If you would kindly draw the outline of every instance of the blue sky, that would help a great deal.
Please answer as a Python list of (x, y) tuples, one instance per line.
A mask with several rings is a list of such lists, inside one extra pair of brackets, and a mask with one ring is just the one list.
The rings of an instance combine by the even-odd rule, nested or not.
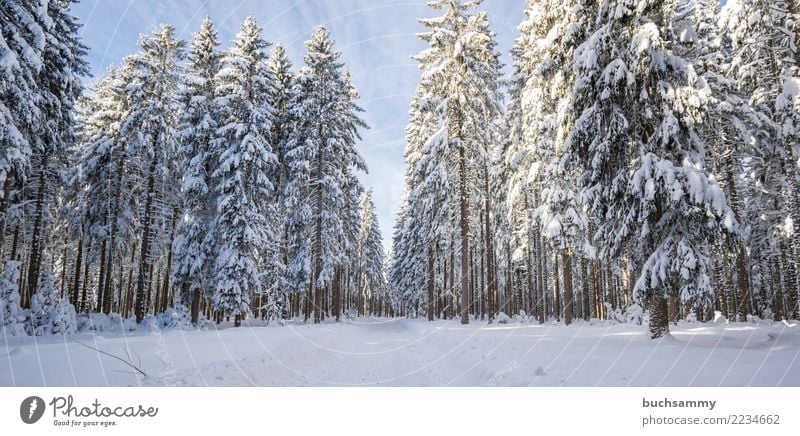
[[(247, 15), (254, 14), (264, 29), (264, 36), (270, 43), (282, 42), (297, 67), (302, 64), (303, 43), (319, 24), (326, 26), (337, 42), (336, 47), (353, 76), (353, 81), (361, 96), (360, 104), (366, 110), (364, 117), (372, 129), (364, 131), (358, 149), (368, 163), (369, 173), (359, 175), (365, 186), (373, 189), (385, 247), (389, 247), (394, 219), (404, 188), (404, 129), (407, 123), (410, 100), (419, 79), (419, 70), (410, 56), (426, 47), (415, 35), (425, 29), (417, 23), (416, 18), (434, 16), (439, 13), (427, 7), (425, 1), (391, 0), (83, 0), (74, 7), (74, 12), (83, 24), (82, 35), (90, 49), (89, 60), (95, 77), (102, 75), (110, 64), (118, 64), (122, 57), (137, 50), (136, 41), (140, 33), (148, 33), (158, 24), (163, 22), (175, 25), (179, 37), (189, 40), (207, 14), (217, 25), (225, 49)], [(487, 11), (506, 64), (510, 63), (508, 52), (516, 35), (516, 27), (523, 17), (525, 0), (485, 0), (482, 9)]]

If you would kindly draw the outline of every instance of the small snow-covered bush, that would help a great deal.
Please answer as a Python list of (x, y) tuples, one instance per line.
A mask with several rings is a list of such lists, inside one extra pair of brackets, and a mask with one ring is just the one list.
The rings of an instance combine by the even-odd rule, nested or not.
[(120, 316), (120, 314), (114, 313), (108, 315), (101, 313), (82, 314), (78, 319), (78, 332), (108, 332), (131, 331), (135, 331), (137, 327), (134, 316), (125, 319)]
[[(604, 305), (608, 314), (609, 319), (613, 322), (618, 323), (626, 323), (626, 314), (619, 308), (614, 308), (609, 302), (603, 302)], [(590, 320), (590, 324), (595, 324), (594, 320)]]
[(77, 330), (77, 317), (74, 305), (72, 305), (67, 297), (64, 297), (56, 302), (56, 304), (50, 314), (49, 328), (52, 334), (74, 334)]
[(511, 320), (509, 316), (503, 312), (501, 311), (496, 317), (495, 319), (497, 323), (502, 324), (506, 324), (510, 322)]
[(20, 307), (19, 281), (20, 273), (20, 262), (8, 260), (5, 264), (3, 272), (0, 276), (0, 327), (5, 335), (25, 335), (24, 322), (27, 314)]
[(191, 315), (189, 309), (184, 305), (179, 304), (172, 308), (170, 308), (155, 317), (155, 321), (157, 326), (162, 329), (171, 329), (175, 328), (182, 329), (189, 329), (193, 328), (191, 321)]
[(644, 310), (640, 305), (636, 303), (632, 303), (626, 310), (623, 317), (625, 322), (631, 323), (635, 323), (640, 325), (646, 322), (648, 317)]
[(42, 274), (38, 290), (31, 298), (31, 307), (29, 327), (29, 333), (33, 335), (39, 336), (51, 333), (52, 313), (56, 305), (58, 298), (58, 292), (55, 286), (52, 274), (47, 267)]
[(199, 329), (202, 330), (215, 330), (216, 328), (216, 323), (212, 320), (207, 318), (203, 315), (201, 315), (199, 319), (197, 324)]

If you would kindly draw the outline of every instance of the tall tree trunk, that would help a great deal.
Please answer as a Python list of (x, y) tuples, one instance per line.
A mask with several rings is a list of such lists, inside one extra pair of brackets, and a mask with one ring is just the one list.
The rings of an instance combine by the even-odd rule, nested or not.
[(12, 179), (14, 176), (13, 168), (7, 175), (3, 185), (3, 197), (1, 202), (0, 200), (0, 258), (2, 258), (4, 253), (4, 245), (7, 221), (7, 212), (10, 202)]
[(553, 314), (557, 321), (561, 321), (561, 307), (560, 296), (561, 292), (560, 290), (559, 261), (558, 254), (556, 251), (553, 261), (553, 276), (554, 282), (553, 305)]
[(107, 264), (106, 260), (107, 244), (107, 239), (103, 239), (101, 244), (100, 253), (100, 262), (99, 277), (97, 285), (96, 298), (96, 305), (95, 312), (101, 313), (103, 308), (104, 292), (105, 279)]
[(434, 270), (433, 266), (434, 262), (433, 255), (433, 251), (432, 247), (429, 247), (428, 252), (428, 277), (427, 284), (428, 302), (427, 317), (428, 321), (433, 321), (434, 317), (434, 307), (433, 303), (434, 295)]
[(67, 283), (66, 285), (67, 269), (67, 260), (68, 238), (65, 236), (63, 244), (62, 265), (61, 278), (60, 295), (59, 299), (68, 296), (69, 294), (66, 289)]
[(572, 323), (573, 313), (573, 301), (574, 299), (573, 294), (572, 271), (572, 259), (571, 254), (568, 248), (562, 249), (562, 254), (564, 282), (564, 319), (565, 325), (569, 325)]
[(340, 266), (335, 269), (333, 288), (333, 315), (338, 323), (340, 319), (341, 307), (341, 268)]
[(75, 271), (73, 285), (71, 293), (72, 297), (71, 301), (79, 308), (78, 297), (79, 299), (79, 290), (82, 261), (83, 261), (83, 250), (84, 236), (81, 230), (78, 241), (78, 245), (76, 257)]
[(47, 169), (49, 162), (49, 154), (45, 151), (42, 156), (39, 178), (39, 184), (36, 197), (34, 221), (31, 237), (31, 244), (27, 278), (27, 301), (30, 302), (30, 297), (37, 291), (41, 262), (41, 242), (43, 234), (46, 185), (47, 177)]
[(161, 312), (165, 311), (170, 305), (171, 294), (170, 279), (172, 273), (173, 253), (173, 246), (172, 242), (175, 238), (178, 217), (180, 212), (178, 207), (174, 207), (171, 219), (170, 239), (169, 240), (167, 258), (166, 271), (164, 279), (161, 306)]
[(773, 321), (780, 321), (784, 319), (785, 315), (785, 311), (782, 287), (780, 281), (780, 277), (779, 270), (780, 272), (779, 259), (774, 258), (768, 264), (770, 268), (770, 274), (772, 285), (772, 296), (771, 307), (773, 314)]
[(649, 327), (651, 338), (655, 339), (669, 334), (668, 317), (668, 301), (662, 293), (657, 293), (651, 297), (651, 311)]
[(545, 258), (543, 252), (543, 245), (541, 236), (537, 234), (536, 241), (536, 253), (537, 271), (536, 275), (537, 287), (536, 295), (537, 301), (536, 305), (539, 324), (544, 324), (545, 320), (545, 303), (546, 301), (545, 296), (546, 292), (545, 275)]
[(469, 324), (469, 318), (470, 296), (468, 287), (469, 261), (469, 207), (467, 187), (466, 161), (465, 144), (461, 140), (459, 151), (460, 194), (460, 226), (461, 248), (460, 253), (461, 261), (461, 292), (462, 296), (461, 307), (461, 324)]
[[(312, 282), (314, 290), (314, 324), (319, 323), (321, 319), (321, 310), (324, 284), (318, 282), (321, 274), (323, 266), (322, 251), (322, 213), (323, 203), (322, 182), (321, 184), (323, 160), (321, 151), (318, 151), (316, 167), (314, 176), (317, 181), (316, 188), (316, 223), (314, 247), (314, 273), (312, 277)], [(320, 125), (318, 134), (320, 138), (323, 138), (322, 133), (322, 126)]]
[(583, 318), (586, 322), (590, 320), (590, 295), (591, 281), (588, 276), (588, 272), (586, 256), (581, 256), (580, 263), (580, 272), (582, 279), (582, 306)]
[(149, 290), (152, 266), (150, 258), (150, 254), (151, 244), (150, 243), (153, 218), (153, 208), (156, 194), (155, 189), (155, 175), (157, 167), (157, 155), (154, 155), (150, 168), (147, 187), (147, 199), (146, 197), (143, 219), (143, 227), (141, 251), (136, 291), (135, 313), (137, 323), (141, 323), (148, 309)]
[(132, 247), (130, 262), (131, 267), (129, 268), (125, 293), (124, 312), (124, 317), (127, 318), (130, 316), (130, 312), (133, 308), (134, 296), (133, 277), (134, 267), (136, 257), (137, 247), (137, 243), (135, 240)]
[[(91, 310), (89, 306), (88, 295), (89, 270), (90, 264), (89, 259), (87, 254), (87, 259), (84, 266), (84, 274), (80, 304), (80, 312), (88, 312)], [(90, 244), (87, 250), (89, 254), (91, 251), (91, 239)]]

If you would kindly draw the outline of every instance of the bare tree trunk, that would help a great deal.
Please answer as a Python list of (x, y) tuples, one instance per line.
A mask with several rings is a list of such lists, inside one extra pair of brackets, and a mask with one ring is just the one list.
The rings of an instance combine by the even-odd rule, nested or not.
[(14, 174), (13, 168), (7, 176), (3, 184), (3, 197), (1, 202), (0, 200), (0, 259), (4, 253), (4, 245), (7, 221), (7, 212), (10, 201), (12, 181)]
[(157, 155), (154, 155), (150, 168), (147, 187), (147, 199), (146, 197), (143, 219), (143, 227), (141, 252), (136, 291), (135, 313), (137, 323), (141, 323), (147, 311), (149, 296), (149, 287), (152, 268), (150, 257), (150, 248), (151, 230), (153, 218), (153, 207), (156, 195), (155, 188), (155, 175), (157, 167)]
[(649, 328), (651, 334), (651, 338), (655, 339), (669, 334), (667, 299), (662, 294), (658, 293), (652, 296), (652, 304)]
[(107, 244), (107, 240), (103, 239), (101, 244), (100, 253), (100, 260), (99, 277), (97, 285), (96, 297), (96, 312), (101, 313), (103, 308), (104, 292), (105, 279), (107, 264), (106, 260)]
[(469, 318), (470, 297), (468, 288), (469, 260), (469, 206), (467, 188), (466, 162), (465, 145), (462, 140), (459, 152), (460, 192), (460, 226), (461, 248), (460, 254), (461, 260), (461, 292), (462, 296), (461, 307), (461, 324), (469, 324)]
[(161, 305), (161, 312), (165, 311), (170, 305), (170, 301), (171, 297), (170, 293), (171, 289), (170, 284), (170, 277), (172, 272), (173, 254), (173, 246), (172, 242), (175, 238), (176, 226), (179, 214), (179, 210), (176, 206), (173, 210), (171, 221), (171, 229), (167, 256), (166, 273), (164, 278), (163, 291)]
[(137, 249), (137, 244), (135, 240), (133, 243), (130, 262), (131, 266), (128, 271), (128, 274), (124, 301), (124, 317), (128, 318), (133, 307), (134, 294), (133, 287), (133, 274), (134, 268), (133, 266), (135, 262)]
[(428, 299), (428, 304), (427, 317), (428, 321), (433, 321), (434, 311), (433, 301), (434, 289), (434, 274), (433, 263), (434, 263), (432, 246), (428, 248), (428, 281), (427, 285)]
[[(84, 266), (84, 277), (83, 281), (82, 292), (80, 302), (80, 312), (89, 312), (90, 310), (87, 292), (88, 285), (89, 279), (89, 267), (90, 267), (87, 254), (87, 259)], [(91, 242), (87, 251), (91, 253)]]
[(34, 222), (31, 237), (31, 244), (28, 267), (27, 282), (27, 301), (29, 302), (32, 295), (37, 291), (41, 262), (41, 244), (42, 240), (44, 223), (43, 221), (44, 217), (47, 167), (49, 162), (49, 154), (45, 151), (42, 156), (39, 178), (39, 185), (37, 191), (35, 209)]
[(556, 253), (553, 260), (553, 265), (554, 273), (553, 271), (554, 287), (553, 310), (553, 314), (557, 321), (561, 320), (560, 284), (559, 283), (560, 279), (559, 274), (559, 263), (558, 254)]
[(79, 291), (80, 279), (83, 256), (83, 246), (84, 240), (83, 232), (79, 235), (77, 252), (76, 257), (76, 261), (74, 278), (72, 290), (72, 301), (75, 306), (79, 308), (78, 297), (79, 299)]
[(773, 260), (769, 263), (773, 294), (771, 305), (774, 321), (782, 321), (785, 317), (785, 311), (782, 287), (780, 281), (780, 273), (779, 275), (780, 268), (778, 259), (773, 258)]
[(562, 256), (564, 276), (564, 319), (565, 325), (569, 325), (572, 323), (573, 313), (573, 294), (572, 271), (572, 265), (571, 254), (568, 248), (562, 249)]
[(591, 282), (588, 272), (586, 256), (582, 256), (580, 261), (581, 265), (582, 287), (582, 302), (583, 308), (582, 308), (584, 320), (589, 321), (590, 319), (590, 304)]
[(337, 322), (340, 320), (341, 308), (341, 267), (337, 267), (335, 273), (333, 287), (334, 285), (333, 294), (333, 310), (335, 319)]

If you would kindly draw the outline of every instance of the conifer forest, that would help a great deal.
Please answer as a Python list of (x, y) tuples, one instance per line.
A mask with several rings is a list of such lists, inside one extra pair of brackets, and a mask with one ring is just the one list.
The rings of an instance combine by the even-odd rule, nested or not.
[[(62, 354), (65, 338), (84, 338), (101, 333), (115, 341), (149, 337), (153, 332), (196, 331), (197, 348), (214, 349), (214, 339), (202, 332), (222, 332), (232, 359), (246, 367), (249, 358), (231, 350), (248, 348), (245, 330), (289, 357), (296, 329), (316, 345), (371, 351), (369, 338), (427, 338), (377, 367), (417, 368), (442, 353), (473, 339), (484, 353), (533, 334), (542, 350), (513, 360), (525, 368), (500, 384), (619, 384), (609, 362), (629, 349), (600, 343), (615, 335), (636, 335), (633, 355), (673, 342), (732, 343), (731, 349), (707, 358), (701, 346), (686, 353), (687, 369), (703, 359), (711, 373), (734, 356), (766, 361), (774, 376), (734, 366), (732, 378), (708, 383), (798, 385), (800, 369), (792, 358), (800, 343), (800, 209), (800, 0), (528, 0), (493, 7), (525, 10), (511, 28), (513, 45), (501, 48), (486, 0), (431, 0), (411, 27), (417, 52), (402, 54), (414, 67), (402, 71), (417, 82), (409, 94), (402, 141), (397, 143), (400, 200), (390, 205), (394, 222), (386, 222), (384, 189), (364, 182), (383, 176), (364, 152), (372, 132), (386, 127), (368, 122), (356, 76), (378, 80), (385, 70), (355, 71), (342, 54), (362, 50), (357, 43), (341, 44), (323, 16), (299, 41), (266, 39), (277, 11), (243, 15), (228, 39), (222, 16), (201, 16), (183, 31), (163, 15), (155, 24), (138, 30), (138, 47), (96, 73), (75, 0), (1, 0), (0, 9), (0, 325), (4, 347), (44, 347), (56, 336)], [(526, 360), (549, 353), (582, 345), (608, 361), (606, 374), (582, 373), (580, 358), (557, 380), (546, 379), (559, 366)], [(446, 367), (405, 379), (390, 370), (375, 376), (391, 385), (485, 384), (488, 375), (451, 379)], [(46, 368), (40, 380), (22, 375), (24, 355), (0, 363), (0, 385), (73, 383)], [(268, 379), (255, 375), (253, 384), (319, 384), (322, 375), (306, 379), (276, 370)], [(633, 383), (696, 385), (710, 380), (658, 373)], [(184, 384), (201, 384), (177, 358), (177, 377)], [(313, 365), (296, 356), (284, 361), (306, 375)], [(125, 384), (131, 381), (86, 379), (75, 384)], [(247, 384), (232, 374), (216, 384)], [(771, 353), (749, 349), (762, 341)], [(220, 372), (212, 359), (202, 371)], [(139, 384), (165, 384), (145, 376)], [(343, 361), (355, 374), (360, 363)]]

